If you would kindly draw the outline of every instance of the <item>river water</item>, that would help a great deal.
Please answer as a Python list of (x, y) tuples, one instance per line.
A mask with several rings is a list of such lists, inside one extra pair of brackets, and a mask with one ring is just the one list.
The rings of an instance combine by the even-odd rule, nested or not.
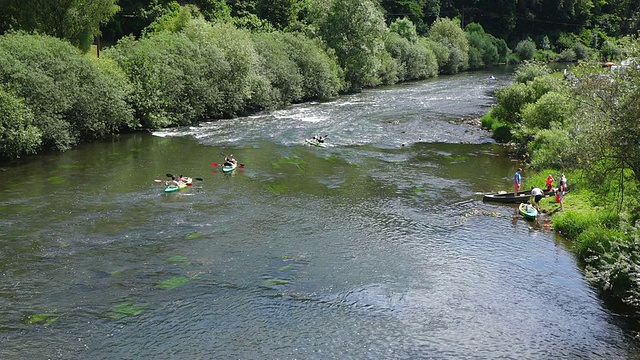
[[(493, 102), (491, 91), (511, 81), (510, 69), (495, 70), (496, 82), (488, 82), (489, 72), (467, 73), (340, 97), (332, 102), (297, 105), (285, 110), (180, 129), (123, 135), (114, 141), (84, 145), (65, 153), (43, 155), (0, 168), (5, 179), (20, 179), (6, 184), (0, 192), (0, 359), (421, 359), (619, 359), (638, 358), (638, 349), (627, 321), (609, 308), (586, 281), (566, 243), (543, 225), (514, 217), (514, 206), (483, 203), (478, 193), (511, 189), (511, 176), (518, 164), (509, 160), (503, 147), (494, 143), (489, 134), (466, 120), (483, 115)], [(167, 194), (153, 179), (166, 179), (166, 172), (202, 178), (182, 192)], [(213, 165), (232, 152), (244, 167), (227, 176)], [(314, 134), (328, 135), (326, 149), (305, 145), (304, 139)]]

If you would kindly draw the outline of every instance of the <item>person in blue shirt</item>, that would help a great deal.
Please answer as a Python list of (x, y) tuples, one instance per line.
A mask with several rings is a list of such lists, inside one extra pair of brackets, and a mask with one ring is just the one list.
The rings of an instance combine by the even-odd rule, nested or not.
[(523, 170), (520, 168), (518, 168), (514, 175), (514, 181), (515, 197), (516, 195), (517, 197), (521, 187), (521, 177), (520, 172)]

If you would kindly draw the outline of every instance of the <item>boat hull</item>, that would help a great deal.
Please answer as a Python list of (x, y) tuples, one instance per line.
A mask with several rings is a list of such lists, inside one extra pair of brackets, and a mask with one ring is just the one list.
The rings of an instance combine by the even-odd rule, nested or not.
[(519, 212), (525, 219), (530, 220), (535, 220), (537, 217), (538, 213), (536, 209), (532, 206), (530, 205), (527, 209), (527, 204), (523, 203), (522, 202), (519, 206)]
[(237, 168), (237, 164), (233, 163), (235, 164), (227, 165), (229, 164), (224, 164), (222, 167), (222, 171), (225, 173), (230, 173)]
[[(531, 197), (531, 190), (526, 190), (528, 191), (520, 192), (517, 197), (514, 193), (504, 192), (492, 194), (487, 194), (483, 195), (483, 201), (489, 202), (510, 203), (514, 203), (514, 204), (527, 202)], [(544, 196), (546, 197), (554, 195), (554, 191), (544, 191)]]
[(305, 142), (309, 144), (310, 145), (320, 147), (326, 147), (326, 144), (322, 143), (312, 139), (305, 139)]

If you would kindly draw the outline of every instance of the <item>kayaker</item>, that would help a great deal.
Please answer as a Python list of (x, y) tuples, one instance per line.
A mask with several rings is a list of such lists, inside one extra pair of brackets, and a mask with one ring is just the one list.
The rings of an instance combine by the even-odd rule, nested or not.
[(168, 186), (172, 185), (179, 186), (179, 181), (176, 180), (175, 176), (171, 176), (171, 180), (170, 180), (165, 183), (167, 187)]
[(234, 158), (233, 154), (228, 155), (230, 156), (225, 157), (225, 163), (228, 163), (229, 165), (233, 165), (237, 164), (237, 160)]
[(318, 135), (314, 135), (312, 138), (312, 140), (316, 141), (320, 143), (323, 143), (324, 142), (324, 138), (323, 137)]
[(544, 193), (541, 189), (536, 187), (532, 187), (531, 190), (531, 194), (532, 202), (536, 209), (536, 210), (540, 211), (539, 204), (540, 200), (544, 197)]
[(514, 182), (515, 196), (518, 196), (519, 191), (521, 187), (521, 177), (520, 172), (523, 170), (520, 168), (518, 168), (514, 175)]
[(546, 190), (548, 191), (552, 191), (553, 189), (553, 183), (555, 180), (551, 174), (549, 174), (546, 180)]

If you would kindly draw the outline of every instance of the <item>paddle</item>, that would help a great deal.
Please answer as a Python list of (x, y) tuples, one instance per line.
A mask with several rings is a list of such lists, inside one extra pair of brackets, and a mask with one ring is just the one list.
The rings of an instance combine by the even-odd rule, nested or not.
[[(204, 181), (204, 179), (200, 177), (191, 178), (194, 180), (203, 181)], [(158, 183), (162, 183), (165, 181), (160, 179), (155, 179), (154, 182)], [(169, 173), (167, 173), (166, 176), (169, 177), (173, 177), (173, 175)], [(190, 185), (192, 184), (188, 184), (186, 185)]]

